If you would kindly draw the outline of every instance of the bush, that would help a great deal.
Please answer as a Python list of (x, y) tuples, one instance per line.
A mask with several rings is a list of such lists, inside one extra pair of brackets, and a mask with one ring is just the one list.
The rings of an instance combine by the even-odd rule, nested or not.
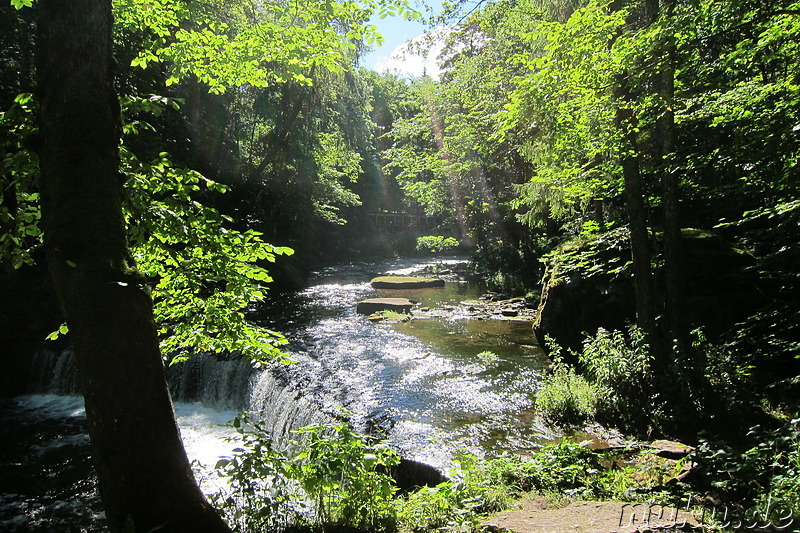
[(385, 471), (399, 462), (399, 455), (384, 442), (372, 442), (369, 437), (355, 433), (346, 422), (310, 425), (296, 432), (307, 437), (301, 442), (294, 443), (298, 450), (293, 456), (274, 450), (267, 430), (243, 414), (234, 421), (234, 426), (240, 433), (243, 441), (233, 457), (219, 460), (216, 470), (229, 481), (229, 490), (219, 492), (211, 498), (217, 507), (221, 508), (234, 531), (245, 533), (280, 531), (330, 529), (336, 530), (391, 531), (395, 529), (395, 482)]
[(752, 428), (748, 436), (759, 440), (758, 444), (743, 452), (738, 452), (726, 446), (704, 441), (698, 447), (692, 459), (697, 462), (703, 475), (701, 481), (705, 484), (701, 488), (713, 494), (714, 499), (739, 510), (741, 516), (734, 517), (758, 524), (751, 529), (769, 529), (764, 526), (770, 522), (775, 530), (786, 530), (787, 520), (795, 523), (800, 513), (800, 417), (786, 422), (776, 430), (766, 431), (757, 426)]
[(243, 415), (233, 422), (244, 441), (233, 457), (219, 461), (217, 470), (228, 479), (229, 488), (212, 497), (214, 504), (223, 511), (233, 530), (242, 533), (274, 531), (428, 531), (469, 532), (488, 514), (507, 508), (511, 500), (525, 491), (536, 491), (550, 495), (568, 495), (575, 498), (598, 498), (621, 497), (624, 490), (633, 484), (630, 469), (607, 468), (596, 453), (583, 445), (567, 442), (546, 446), (528, 458), (507, 454), (487, 461), (466, 453), (458, 454), (446, 481), (434, 487), (426, 487), (401, 495), (386, 470), (399, 461), (398, 455), (384, 442), (372, 442), (368, 437), (354, 433), (346, 423), (316, 424), (297, 431), (306, 439), (295, 444), (299, 451), (289, 455), (275, 450), (264, 428)]
[(354, 432), (346, 421), (332, 424), (317, 424), (302, 428), (297, 432), (307, 436), (299, 453), (293, 458), (288, 470), (291, 476), (298, 480), (304, 491), (311, 498), (319, 521), (326, 525), (375, 531), (393, 528), (395, 519), (392, 498), (397, 489), (393, 479), (385, 471), (400, 462), (399, 454), (384, 442), (370, 443), (368, 437)]
[(471, 454), (461, 453), (455, 459), (455, 467), (448, 471), (449, 480), (434, 487), (423, 487), (408, 495), (398, 506), (398, 523), (402, 531), (432, 531), (465, 532), (472, 531), (485, 514), (505, 509), (514, 492), (502, 478), (503, 465), (481, 460)]
[(459, 246), (459, 242), (454, 237), (432, 236), (423, 236), (417, 238), (416, 249), (418, 251), (436, 254), (455, 249)]
[(546, 421), (555, 425), (568, 426), (579, 425), (596, 418), (603, 422), (639, 433), (646, 429), (648, 433), (655, 427), (660, 427), (666, 419), (666, 409), (653, 375), (653, 356), (641, 330), (635, 326), (630, 326), (627, 333), (599, 328), (596, 335), (585, 339), (583, 349), (578, 358), (583, 373), (561, 361), (561, 347), (548, 340), (555, 362), (553, 372), (545, 378), (543, 387), (537, 395), (536, 406)]
[(613, 422), (625, 428), (645, 428), (659, 423), (659, 415), (664, 412), (660, 402), (660, 396), (654, 382), (653, 368), (653, 356), (642, 330), (632, 324), (628, 329), (627, 335), (618, 330), (608, 331), (600, 327), (595, 336), (586, 338), (579, 360), (585, 370), (586, 377), (604, 393), (598, 407), (598, 412), (603, 419)]
[(227, 488), (211, 495), (212, 503), (223, 512), (224, 517), (235, 533), (253, 533), (271, 531), (284, 531), (306, 523), (309, 510), (304, 498), (299, 497), (299, 486), (289, 473), (287, 455), (274, 449), (271, 438), (265, 429), (246, 415), (241, 415), (232, 422), (243, 442), (232, 457), (219, 460), (216, 465), (217, 474), (227, 479)]
[(606, 392), (576, 372), (575, 368), (562, 361), (561, 348), (549, 338), (545, 340), (551, 352), (554, 362), (551, 372), (545, 376), (541, 389), (537, 393), (535, 404), (537, 411), (548, 423), (565, 427), (582, 425), (595, 417), (600, 399)]

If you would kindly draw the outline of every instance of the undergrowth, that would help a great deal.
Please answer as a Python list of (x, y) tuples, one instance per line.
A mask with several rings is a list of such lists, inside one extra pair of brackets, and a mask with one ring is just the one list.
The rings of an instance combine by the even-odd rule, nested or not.
[[(641, 331), (632, 326), (627, 332), (598, 330), (597, 334), (586, 339), (576, 367), (563, 363), (559, 346), (550, 345), (555, 363), (537, 396), (536, 407), (545, 420), (562, 426), (583, 425), (590, 421), (647, 434), (663, 435), (676, 426), (679, 415), (696, 414), (698, 419), (682, 423), (724, 432), (727, 437), (703, 437), (688, 461), (693, 465), (691, 484), (676, 481), (669, 486), (670, 497), (701, 502), (714, 510), (716, 518), (728, 512), (736, 520), (728, 518), (716, 526), (723, 530), (736, 523), (785, 529), (788, 520), (800, 527), (800, 419), (796, 410), (787, 412), (787, 407), (777, 412), (784, 422), (762, 416), (772, 427), (755, 426), (737, 431), (751, 419), (755, 397), (751, 360), (727, 345), (709, 342), (700, 331), (694, 331), (692, 347), (666, 364), (657, 365)], [(665, 374), (656, 376), (655, 368), (660, 368)], [(713, 420), (720, 417), (725, 428)], [(678, 396), (675, 391), (687, 391)]]
[(546, 446), (529, 457), (508, 454), (489, 459), (482, 459), (468, 453), (458, 453), (447, 473), (448, 480), (434, 486), (423, 486), (407, 492), (400, 492), (389, 474), (399, 461), (398, 453), (386, 443), (353, 432), (345, 422), (313, 425), (296, 432), (304, 438), (297, 441), (293, 452), (283, 452), (275, 449), (264, 427), (242, 415), (233, 423), (241, 435), (242, 443), (232, 456), (218, 462), (218, 473), (227, 480), (226, 488), (213, 497), (214, 504), (221, 509), (234, 531), (253, 533), (269, 531), (327, 531), (414, 532), (431, 531), (472, 532), (488, 514), (505, 509), (522, 494), (531, 491), (548, 495), (552, 498), (597, 499), (631, 497), (630, 488), (637, 486), (636, 469), (611, 462), (581, 444), (566, 442)]

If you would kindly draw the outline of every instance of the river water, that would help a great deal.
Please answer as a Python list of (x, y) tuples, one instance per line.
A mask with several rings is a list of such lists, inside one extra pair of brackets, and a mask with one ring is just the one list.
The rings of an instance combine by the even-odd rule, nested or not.
[[(344, 411), (361, 431), (381, 429), (405, 457), (446, 469), (455, 451), (464, 450), (481, 455), (506, 450), (525, 451), (552, 437), (534, 418), (532, 407), (544, 362), (543, 352), (535, 345), (529, 321), (508, 319), (474, 319), (473, 312), (483, 288), (476, 283), (450, 282), (443, 288), (397, 292), (373, 290), (368, 281), (379, 274), (410, 275), (426, 265), (421, 261), (398, 260), (340, 266), (317, 272), (307, 290), (273, 299), (259, 314), (269, 316), (269, 326), (284, 332), (291, 341), (286, 350), (297, 363), (259, 368), (232, 358), (221, 360), (201, 353), (185, 364), (170, 369), (169, 378), (183, 439), (190, 458), (197, 462), (206, 492), (216, 490), (214, 477), (207, 474), (219, 457), (230, 454), (235, 445), (235, 432), (226, 424), (241, 410), (257, 412), (278, 441), (289, 443), (293, 430)], [(85, 414), (70, 353), (38, 353), (35, 360), (36, 382), (31, 385), (32, 394), (0, 401), (0, 531), (100, 531), (101, 508), (90, 460)], [(401, 295), (419, 302), (412, 321), (401, 324), (375, 324), (355, 312), (356, 302), (367, 297)], [(438, 260), (439, 268), (453, 267), (463, 259)], [(488, 349), (497, 357), (477, 357)]]

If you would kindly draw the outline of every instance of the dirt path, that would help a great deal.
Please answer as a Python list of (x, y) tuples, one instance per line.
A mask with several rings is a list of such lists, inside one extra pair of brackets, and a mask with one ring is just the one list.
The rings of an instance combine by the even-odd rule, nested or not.
[(482, 523), (483, 532), (492, 533), (644, 533), (669, 530), (674, 531), (679, 529), (701, 531), (691, 514), (672, 508), (617, 502), (575, 501), (555, 507), (548, 499), (539, 497), (519, 502), (522, 508), (499, 513)]

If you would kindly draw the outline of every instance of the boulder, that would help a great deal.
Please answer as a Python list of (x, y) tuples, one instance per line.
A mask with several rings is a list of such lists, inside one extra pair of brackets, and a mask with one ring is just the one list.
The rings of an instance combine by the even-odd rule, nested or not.
[(677, 460), (685, 457), (694, 450), (694, 448), (685, 444), (676, 441), (664, 440), (663, 439), (651, 442), (647, 447), (654, 451), (654, 453), (660, 457)]
[(373, 298), (360, 301), (357, 305), (357, 313), (361, 314), (370, 315), (374, 313), (387, 310), (402, 313), (410, 313), (413, 303), (409, 300), (405, 298)]
[(374, 288), (385, 289), (414, 289), (442, 287), (446, 284), (443, 279), (436, 278), (412, 277), (402, 276), (383, 276), (372, 279), (370, 283)]
[[(541, 345), (549, 335), (562, 346), (578, 350), (586, 333), (594, 334), (598, 328), (621, 329), (635, 318), (635, 300), (630, 261), (630, 251), (627, 229), (619, 229), (578, 244), (571, 243), (562, 248), (561, 253), (547, 265), (542, 284), (542, 295), (533, 328)], [(745, 318), (767, 303), (757, 283), (757, 277), (750, 268), (755, 264), (755, 259), (747, 253), (732, 246), (714, 232), (694, 229), (682, 229), (686, 281), (686, 313), (691, 326), (702, 326), (711, 338)], [(659, 301), (663, 301), (663, 272), (657, 272), (655, 279)], [(654, 248), (661, 249), (658, 236), (652, 234)]]
[(434, 467), (422, 462), (401, 457), (400, 462), (390, 468), (390, 474), (393, 478), (401, 491), (407, 492), (417, 488), (426, 486), (433, 487), (449, 479), (440, 471)]

